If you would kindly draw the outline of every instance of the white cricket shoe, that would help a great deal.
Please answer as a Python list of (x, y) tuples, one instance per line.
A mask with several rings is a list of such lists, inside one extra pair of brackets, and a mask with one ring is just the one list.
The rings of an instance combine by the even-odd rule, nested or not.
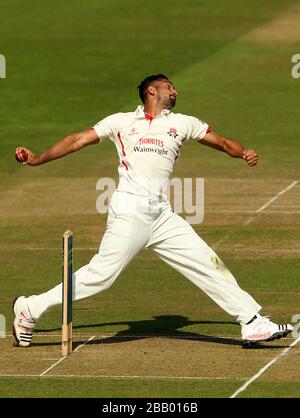
[(289, 333), (293, 331), (293, 326), (289, 324), (276, 324), (271, 322), (269, 318), (261, 316), (257, 313), (256, 318), (246, 325), (242, 325), (242, 339), (244, 347), (250, 347), (256, 345), (256, 343), (266, 341), (270, 341), (284, 337), (286, 337)]
[(13, 305), (13, 309), (15, 314), (15, 318), (13, 326), (14, 346), (19, 347), (28, 347), (31, 345), (33, 330), (35, 327), (35, 322), (31, 315), (27, 306), (26, 299), (24, 296), (20, 296), (14, 301)]

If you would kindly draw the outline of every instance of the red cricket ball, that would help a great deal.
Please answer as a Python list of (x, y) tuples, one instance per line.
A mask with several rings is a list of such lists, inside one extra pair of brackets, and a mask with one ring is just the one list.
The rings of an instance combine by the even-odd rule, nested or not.
[(20, 150), (22, 151), (17, 152), (15, 155), (16, 160), (19, 162), (26, 162), (28, 158), (28, 153), (24, 150)]

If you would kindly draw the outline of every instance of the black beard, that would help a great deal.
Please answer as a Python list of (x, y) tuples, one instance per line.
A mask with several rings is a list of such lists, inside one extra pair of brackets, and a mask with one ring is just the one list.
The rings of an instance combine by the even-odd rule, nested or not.
[(175, 107), (176, 103), (176, 96), (173, 100), (172, 97), (170, 100), (171, 104), (171, 108)]
[(171, 109), (175, 106), (176, 102), (176, 96), (175, 98), (171, 98), (170, 95), (167, 99), (167, 97), (163, 98), (159, 98), (159, 104), (163, 106), (163, 108), (171, 110), (169, 109)]
[(166, 101), (165, 105), (167, 109), (172, 109), (176, 104), (176, 97), (174, 98), (170, 98), (167, 100)]

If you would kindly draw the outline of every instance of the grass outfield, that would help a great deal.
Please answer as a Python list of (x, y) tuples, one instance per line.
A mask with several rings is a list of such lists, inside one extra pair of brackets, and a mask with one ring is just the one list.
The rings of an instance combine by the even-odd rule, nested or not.
[[(74, 305), (74, 346), (78, 347), (92, 339), (74, 354), (47, 372), (60, 358), (60, 309), (54, 309), (39, 322), (33, 346), (25, 350), (13, 348), (10, 326), (12, 320), (11, 303), (16, 294), (40, 294), (59, 282), (61, 269), (61, 234), (70, 227), (75, 233), (75, 269), (87, 263), (96, 250), (105, 227), (105, 216), (96, 213), (96, 182), (101, 177), (116, 177), (117, 157), (112, 144), (108, 141), (47, 165), (31, 168), (18, 165), (14, 159), (14, 147), (23, 145), (39, 153), (70, 132), (87, 128), (108, 114), (134, 109), (138, 105), (136, 86), (146, 74), (164, 71), (174, 82), (179, 91), (177, 111), (198, 116), (211, 124), (214, 129), (258, 150), (261, 159), (256, 169), (250, 169), (240, 160), (233, 160), (223, 154), (191, 142), (186, 145), (175, 167), (174, 177), (205, 177), (205, 220), (194, 228), (217, 252), (238, 279), (240, 286), (254, 296), (275, 321), (290, 322), (295, 314), (299, 314), (300, 226), (299, 168), (300, 160), (298, 139), (300, 134), (298, 110), (300, 81), (291, 77), (291, 56), (299, 52), (300, 1), (219, 0), (210, 4), (193, 0), (183, 3), (179, 0), (131, 2), (127, 0), (100, 1), (92, 0), (43, 3), (12, 0), (1, 8), (0, 51), (7, 58), (7, 79), (0, 79), (0, 229), (2, 239), (0, 243), (0, 313), (6, 316), (8, 337), (0, 340), (0, 397), (229, 397), (294, 341), (292, 337), (264, 345), (259, 350), (242, 350), (240, 343), (240, 327), (198, 289), (148, 251), (142, 251), (108, 291)], [(299, 343), (238, 396), (245, 397), (300, 397)]]

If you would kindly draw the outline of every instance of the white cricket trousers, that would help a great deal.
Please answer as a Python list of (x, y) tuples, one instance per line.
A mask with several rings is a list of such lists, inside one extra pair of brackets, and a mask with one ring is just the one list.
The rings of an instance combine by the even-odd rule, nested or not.
[[(109, 288), (124, 269), (140, 250), (146, 247), (152, 250), (164, 261), (186, 277), (203, 291), (229, 314), (235, 317), (242, 324), (247, 323), (259, 312), (261, 308), (250, 295), (239, 287), (235, 279), (215, 253), (197, 234), (187, 222), (168, 207), (156, 214), (155, 205), (151, 204), (149, 199), (139, 197), (128, 193), (116, 191), (112, 196), (106, 230), (100, 245), (99, 252), (91, 259), (90, 263), (77, 270), (74, 274), (74, 300), (77, 301), (94, 295)], [(60, 284), (47, 292), (27, 298), (28, 307), (34, 319), (38, 320), (48, 309), (62, 303), (62, 285)], [(140, 280), (144, 280), (141, 275)]]

